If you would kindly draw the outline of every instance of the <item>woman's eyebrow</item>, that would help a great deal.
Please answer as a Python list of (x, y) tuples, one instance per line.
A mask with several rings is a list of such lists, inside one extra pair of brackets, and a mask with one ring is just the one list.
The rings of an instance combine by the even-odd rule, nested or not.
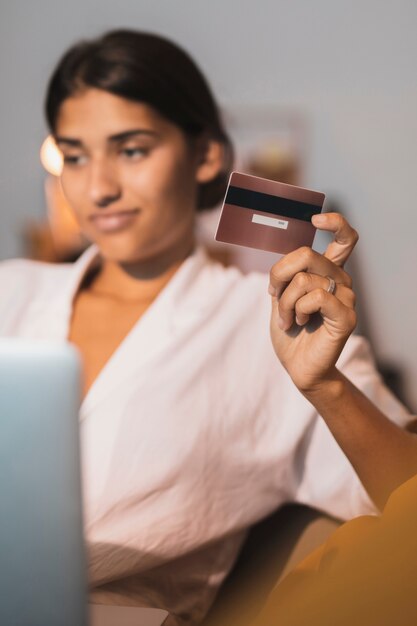
[(80, 147), (82, 146), (82, 142), (80, 140), (67, 137), (65, 137), (55, 136), (54, 138), (55, 142), (57, 145), (62, 144), (68, 145), (74, 147)]
[[(135, 136), (142, 135), (154, 137), (158, 136), (156, 132), (151, 130), (145, 129), (132, 129), (111, 135), (106, 140), (110, 143), (116, 143), (124, 141), (130, 138)], [(56, 145), (66, 145), (72, 147), (82, 147), (83, 143), (81, 140), (69, 137), (61, 136), (56, 136), (54, 137)]]
[(120, 142), (135, 136), (141, 135), (152, 136), (154, 137), (158, 134), (154, 131), (146, 129), (134, 129), (119, 133), (109, 136), (108, 141), (112, 143)]

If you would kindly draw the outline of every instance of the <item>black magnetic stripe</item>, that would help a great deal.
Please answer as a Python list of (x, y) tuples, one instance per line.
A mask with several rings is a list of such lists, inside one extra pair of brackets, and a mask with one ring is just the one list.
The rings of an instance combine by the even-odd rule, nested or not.
[(225, 199), (225, 203), (264, 212), (310, 222), (312, 215), (319, 213), (321, 210), (321, 206), (319, 206), (277, 196), (233, 186), (229, 186), (227, 194)]

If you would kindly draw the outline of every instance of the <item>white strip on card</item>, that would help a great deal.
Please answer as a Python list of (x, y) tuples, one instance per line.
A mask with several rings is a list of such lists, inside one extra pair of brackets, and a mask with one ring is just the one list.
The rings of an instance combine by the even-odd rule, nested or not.
[(252, 222), (255, 223), (282, 229), (288, 229), (288, 221), (257, 214), (253, 214), (252, 218)]

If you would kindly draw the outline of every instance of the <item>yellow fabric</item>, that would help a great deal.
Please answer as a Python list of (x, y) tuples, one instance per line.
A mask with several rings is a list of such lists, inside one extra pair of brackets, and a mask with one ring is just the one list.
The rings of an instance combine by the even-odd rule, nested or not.
[(417, 475), (395, 490), (386, 504), (382, 517), (359, 517), (345, 524), (332, 535), (329, 540), (307, 558), (275, 588), (254, 626), (417, 626)]

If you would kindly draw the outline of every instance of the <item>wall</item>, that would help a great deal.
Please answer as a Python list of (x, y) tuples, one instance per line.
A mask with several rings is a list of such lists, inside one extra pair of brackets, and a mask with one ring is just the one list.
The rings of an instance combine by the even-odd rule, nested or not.
[(306, 183), (339, 199), (362, 236), (356, 257), (360, 268), (361, 297), (369, 318), (378, 354), (399, 363), (405, 370), (409, 402), (417, 408), (417, 344), (416, 321), (417, 210), (414, 194), (417, 136), (417, 84), (416, 79), (417, 39), (415, 35), (417, 4), (411, 0), (397, 2), (310, 0), (265, 0), (257, 3), (240, 0), (160, 0), (152, 2), (141, 0), (74, 0), (70, 2), (3, 0), (0, 10), (0, 74), (2, 78), (0, 168), (0, 259), (20, 254), (19, 233), (26, 218), (43, 215), (43, 174), (38, 161), (38, 150), (45, 133), (42, 115), (43, 94), (46, 80), (59, 54), (77, 38), (98, 34), (105, 29), (122, 26), (136, 27), (163, 33), (182, 43), (199, 60), (221, 102), (227, 106), (265, 103), (296, 107), (308, 117), (311, 130)]

